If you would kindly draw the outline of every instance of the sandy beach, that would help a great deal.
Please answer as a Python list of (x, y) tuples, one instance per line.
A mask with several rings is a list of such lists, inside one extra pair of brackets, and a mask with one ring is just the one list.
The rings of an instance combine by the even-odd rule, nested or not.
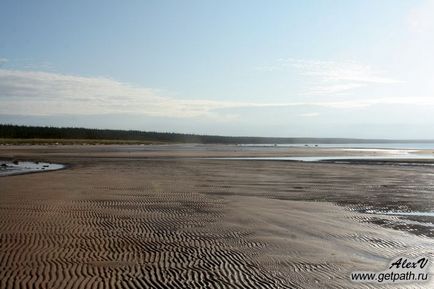
[[(200, 157), (243, 156), (305, 156), (346, 154), (355, 155), (354, 151), (320, 148), (245, 148), (234, 146), (169, 145), (163, 146), (0, 146), (0, 157), (6, 159), (33, 160), (65, 164), (64, 170), (0, 177), (0, 288), (432, 288), (433, 282), (388, 285), (351, 282), (349, 277), (352, 271), (383, 271), (392, 258), (400, 255), (413, 257), (425, 255), (434, 259), (433, 218), (419, 215), (402, 216), (384, 213), (397, 211), (428, 212), (434, 208), (433, 181), (434, 166), (400, 165), (392, 163), (311, 163), (283, 161), (227, 160), (200, 159)], [(359, 155), (382, 155), (377, 151), (359, 151)]]

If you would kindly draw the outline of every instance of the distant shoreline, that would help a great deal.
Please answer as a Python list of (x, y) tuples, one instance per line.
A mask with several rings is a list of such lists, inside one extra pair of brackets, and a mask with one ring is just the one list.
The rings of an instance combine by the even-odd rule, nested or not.
[(189, 134), (166, 132), (161, 132), (129, 130), (95, 129), (88, 128), (66, 127), (27, 126), (8, 124), (0, 124), (0, 143), (5, 144), (40, 143), (85, 143), (118, 144), (125, 143), (134, 144), (183, 143), (216, 144), (323, 144), (351, 144), (382, 143), (434, 143), (434, 140), (415, 140), (373, 139), (349, 138), (327, 138), (305, 137), (267, 137), (245, 136), (231, 136), (209, 135)]

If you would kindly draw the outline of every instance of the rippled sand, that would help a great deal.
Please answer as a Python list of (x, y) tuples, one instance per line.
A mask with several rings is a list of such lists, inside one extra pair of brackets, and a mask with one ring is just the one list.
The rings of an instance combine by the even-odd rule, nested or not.
[[(394, 209), (400, 206), (420, 210), (434, 207), (432, 176), (434, 169), (423, 167), (404, 167), (388, 165), (294, 163), (273, 161), (222, 161), (216, 160), (150, 159), (139, 153), (121, 151), (112, 158), (109, 151), (85, 151), (82, 156), (78, 147), (72, 152), (53, 148), (1, 148), (0, 156), (29, 158), (69, 164), (69, 169), (43, 173), (0, 178), (0, 288), (380, 288), (373, 284), (354, 284), (349, 281), (350, 271), (381, 271), (393, 257), (401, 254), (411, 256), (428, 254), (433, 258), (434, 241), (428, 223), (423, 220), (365, 213), (370, 208)], [(388, 288), (432, 288), (432, 283), (392, 286)]]

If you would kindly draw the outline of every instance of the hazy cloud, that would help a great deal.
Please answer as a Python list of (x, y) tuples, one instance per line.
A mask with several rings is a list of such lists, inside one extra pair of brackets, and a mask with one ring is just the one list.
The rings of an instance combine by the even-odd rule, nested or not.
[(77, 114), (132, 113), (153, 116), (164, 116), (191, 117), (206, 114), (213, 108), (232, 106), (232, 103), (219, 102), (202, 100), (181, 100), (160, 96), (161, 91), (153, 89), (140, 87), (120, 82), (112, 79), (99, 77), (85, 77), (43, 72), (11, 70), (0, 69), (0, 113), (10, 113), (32, 115)]
[(409, 15), (408, 19), (410, 27), (412, 31), (422, 35), (427, 35), (432, 37), (432, 35), (434, 32), (434, 0), (424, 0), (422, 4), (412, 9)]
[(385, 76), (386, 73), (370, 66), (354, 62), (341, 62), (285, 58), (281, 58), (271, 65), (258, 67), (257, 69), (270, 72), (275, 71), (283, 71), (293, 69), (302, 76), (306, 77), (311, 83), (310, 87), (305, 90), (303, 94), (312, 95), (334, 95), (344, 93), (365, 86), (375, 84), (392, 84), (401, 83), (398, 80)]
[(268, 107), (313, 106), (345, 109), (365, 107), (377, 104), (411, 104), (434, 105), (434, 101), (430, 98), (389, 98), (337, 101), (330, 100), (326, 101), (272, 103), (261, 103), (237, 101), (218, 101), (203, 99), (188, 100), (162, 96), (163, 91), (155, 89), (141, 87), (117, 81), (109, 78), (97, 77), (86, 77), (45, 72), (12, 70), (0, 69), (0, 114), (29, 115), (54, 115), (65, 114), (84, 115), (107, 114), (133, 114), (162, 117), (180, 117), (184, 118), (201, 116), (214, 117), (221, 120), (226, 118), (231, 119), (237, 116), (230, 114), (224, 114), (224, 110), (230, 108)]
[(309, 113), (306, 113), (300, 114), (300, 116), (305, 117), (314, 117), (319, 116), (319, 113), (313, 112)]

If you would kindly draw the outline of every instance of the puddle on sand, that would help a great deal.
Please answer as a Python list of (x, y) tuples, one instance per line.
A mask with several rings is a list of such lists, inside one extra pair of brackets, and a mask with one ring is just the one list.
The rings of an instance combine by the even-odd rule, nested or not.
[(393, 211), (373, 210), (366, 210), (365, 213), (372, 214), (387, 215), (402, 216), (406, 216), (425, 217), (434, 217), (434, 212), (412, 211)]
[(224, 160), (262, 160), (295, 161), (310, 162), (329, 161), (342, 161), (346, 160), (350, 161), (355, 160), (396, 160), (425, 159), (432, 160), (434, 159), (434, 155), (416, 154), (398, 154), (394, 155), (372, 156), (311, 156), (289, 157), (214, 157), (194, 158), (197, 159)]
[(18, 161), (13, 162), (7, 161), (0, 161), (0, 176), (4, 176), (21, 174), (31, 172), (39, 172), (57, 170), (64, 168), (64, 165), (60, 164), (47, 163), (43, 162)]
[(412, 216), (429, 217), (434, 217), (434, 212), (421, 212), (414, 211), (410, 212), (382, 212), (382, 214), (389, 215), (406, 216)]

